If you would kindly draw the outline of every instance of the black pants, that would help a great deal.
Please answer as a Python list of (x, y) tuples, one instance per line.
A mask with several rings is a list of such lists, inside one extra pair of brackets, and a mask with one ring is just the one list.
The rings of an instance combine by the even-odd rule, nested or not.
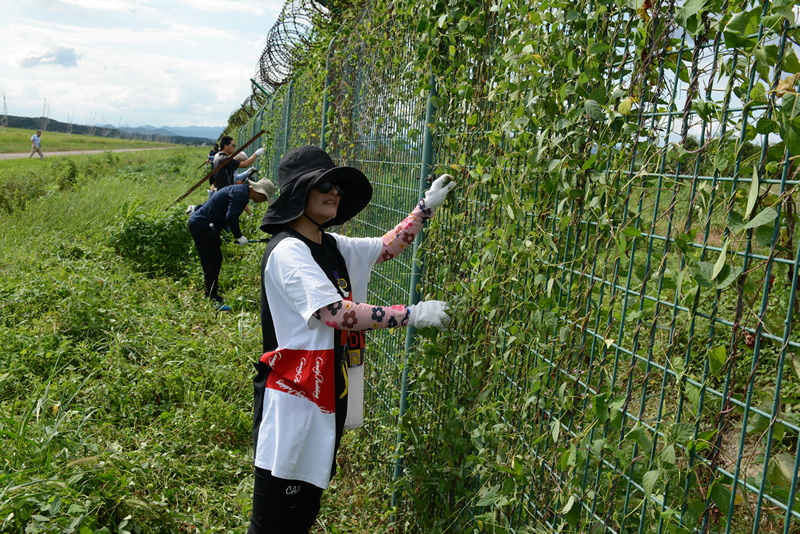
[(205, 295), (210, 298), (214, 299), (218, 299), (218, 281), (222, 263), (221, 240), (219, 233), (216, 229), (207, 227), (189, 222), (188, 228), (194, 240), (195, 244), (201, 263), (204, 275), (205, 289)]
[(315, 522), (320, 508), (320, 502), (323, 489), (306, 482), (285, 480), (272, 476), (271, 472), (256, 467), (253, 497), (253, 507), (250, 526), (246, 534), (307, 534)]

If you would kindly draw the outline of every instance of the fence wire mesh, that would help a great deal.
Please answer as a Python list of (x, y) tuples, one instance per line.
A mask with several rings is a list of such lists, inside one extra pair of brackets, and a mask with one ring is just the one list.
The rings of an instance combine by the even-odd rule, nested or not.
[[(423, 165), (423, 137), (432, 134), (433, 170), (452, 174), (460, 182), (454, 199), (435, 215), (418, 258), (424, 265), (421, 293), (451, 301), (456, 322), (450, 333), (425, 335), (408, 361), (411, 381), (403, 384), (404, 340), (394, 332), (372, 332), (367, 374), (367, 436), (389, 484), (401, 492), (395, 521), (408, 531), (485, 532), (796, 532), (800, 510), (796, 501), (800, 396), (800, 359), (796, 319), (799, 252), (795, 238), (798, 136), (796, 11), (791, 4), (752, 2), (736, 8), (688, 1), (684, 3), (605, 3), (528, 5), (522, 2), (478, 3), (480, 30), (473, 46), (463, 46), (466, 6), (461, 16), (435, 2), (424, 2), (404, 17), (379, 3), (346, 20), (329, 51), (328, 86), (323, 95), (307, 89), (325, 65), (310, 65), (275, 91), (239, 136), (263, 129), (273, 179), (281, 153), (301, 143), (319, 143), (324, 119), (327, 148), (339, 163), (361, 168), (375, 187), (372, 204), (342, 232), (378, 237), (409, 214), (428, 175)], [(409, 302), (412, 254), (377, 266), (371, 286), (371, 302), (386, 305)], [(422, 50), (420, 35), (439, 35), (437, 60)], [(409, 412), (398, 422), (399, 391), (409, 394)], [(425, 124), (426, 103), (432, 98), (437, 107), (435, 122)], [(391, 469), (395, 451), (406, 467), (401, 478)], [(331, 107), (323, 118), (323, 97)]]

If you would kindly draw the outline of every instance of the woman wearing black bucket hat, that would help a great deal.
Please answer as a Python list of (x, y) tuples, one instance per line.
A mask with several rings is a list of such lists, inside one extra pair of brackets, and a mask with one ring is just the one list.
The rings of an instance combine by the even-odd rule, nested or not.
[(392, 259), (408, 247), (423, 225), (455, 186), (449, 175), (439, 177), (409, 216), (385, 236), (374, 238), (352, 238), (324, 231), (329, 227), (347, 222), (368, 205), (373, 189), (364, 174), (355, 168), (335, 165), (330, 156), (318, 147), (306, 146), (289, 151), (281, 160), (278, 172), (280, 196), (270, 205), (262, 221), (261, 230), (273, 234), (262, 260), (261, 303), (263, 354), (256, 364), (254, 417), (255, 479), (253, 507), (248, 534), (277, 533), (307, 533), (316, 519), (323, 491), (335, 473), (335, 456), (344, 427), (361, 425), (361, 397), (354, 403), (347, 402), (363, 379), (364, 330), (410, 326), (446, 328), (450, 321), (443, 301), (424, 301), (414, 305), (378, 306), (364, 303), (371, 271), (375, 264)]

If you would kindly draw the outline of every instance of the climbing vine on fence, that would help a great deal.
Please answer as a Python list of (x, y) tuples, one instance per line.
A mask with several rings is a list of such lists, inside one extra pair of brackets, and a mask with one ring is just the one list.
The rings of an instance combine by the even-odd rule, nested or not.
[[(800, 153), (800, 116), (797, 14), (792, 1), (731, 3), (720, 0), (640, 1), (397, 0), (331, 5), (329, 17), (318, 20), (306, 67), (293, 78), (306, 103), (292, 124), (293, 140), (319, 143), (322, 95), (329, 97), (326, 144), (341, 162), (407, 176), (405, 157), (419, 154), (426, 128), (433, 134), (434, 173), (450, 172), (459, 183), (456, 196), (430, 223), (424, 247), (423, 294), (450, 301), (457, 322), (448, 333), (424, 333), (410, 362), (410, 409), (400, 422), (404, 471), (395, 484), (403, 498), (393, 516), (398, 527), (420, 532), (702, 532), (789, 531), (796, 526), (800, 372), (797, 327), (796, 158)], [(372, 389), (394, 390), (398, 369), (388, 365), (373, 374)], [(377, 415), (362, 433), (366, 441), (395, 423), (391, 415)], [(389, 180), (373, 202), (388, 210), (399, 202)], [(432, 124), (420, 124), (428, 97), (437, 106)], [(351, 225), (349, 232), (374, 236), (374, 228)], [(395, 444), (385, 436), (383, 455)]]

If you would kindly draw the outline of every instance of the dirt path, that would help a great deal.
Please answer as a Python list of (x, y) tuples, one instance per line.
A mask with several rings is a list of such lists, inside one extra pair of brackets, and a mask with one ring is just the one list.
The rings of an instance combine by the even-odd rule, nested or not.
[[(46, 158), (48, 157), (78, 155), (99, 154), (106, 152), (106, 150), (79, 150), (81, 151), (44, 152)], [(158, 147), (154, 148), (139, 148), (117, 149), (111, 149), (110, 152), (127, 152), (149, 150), (164, 150), (177, 148), (181, 147)], [(0, 153), (0, 160), (19, 159), (29, 157), (29, 152), (23, 153)], [(38, 159), (38, 156), (34, 156), (34, 159)]]

